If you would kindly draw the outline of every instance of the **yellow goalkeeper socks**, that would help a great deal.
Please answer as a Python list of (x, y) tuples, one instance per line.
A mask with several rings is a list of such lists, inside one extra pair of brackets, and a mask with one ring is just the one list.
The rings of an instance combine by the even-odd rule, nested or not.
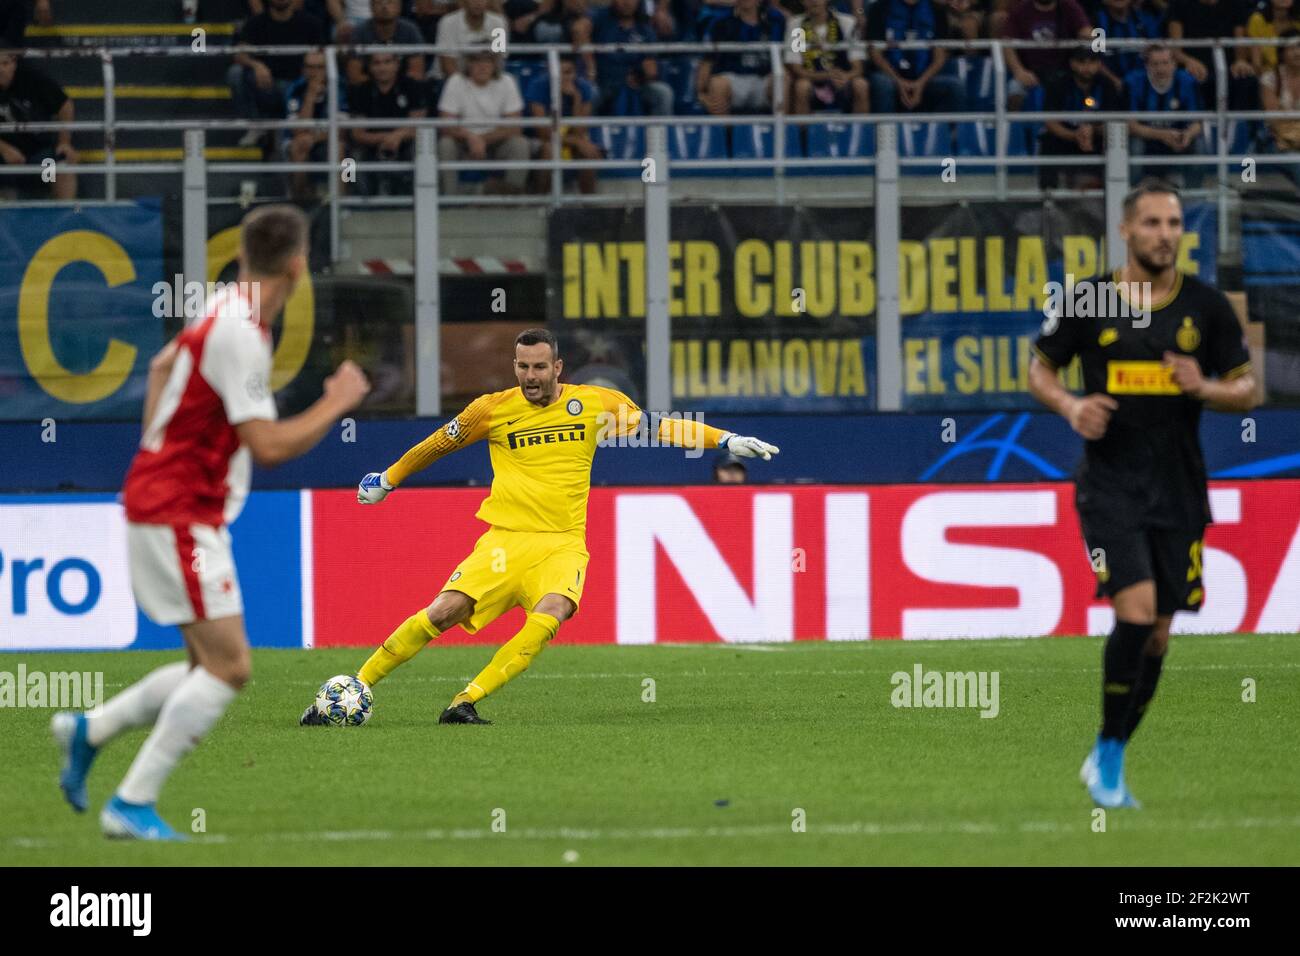
[(357, 676), (364, 683), (371, 686), (386, 677), (397, 667), (410, 659), (431, 640), (441, 633), (431, 622), (426, 609), (422, 609), (401, 624), (372, 655), (361, 668)]
[(476, 703), (502, 686), (528, 668), (534, 658), (539, 655), (558, 630), (559, 622), (553, 615), (537, 612), (530, 612), (523, 628), (496, 652), (490, 663), (452, 701), (452, 708), (464, 702)]

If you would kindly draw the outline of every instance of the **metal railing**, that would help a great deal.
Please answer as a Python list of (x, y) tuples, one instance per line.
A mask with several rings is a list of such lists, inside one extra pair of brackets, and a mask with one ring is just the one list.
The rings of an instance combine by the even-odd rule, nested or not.
[[(1078, 157), (1008, 156), (1010, 124), (1082, 119), (1107, 125), (1103, 163), (1109, 266), (1119, 265), (1125, 253), (1119, 230), (1122, 197), (1129, 187), (1130, 165), (1215, 166), (1220, 246), (1226, 241), (1229, 165), (1248, 158), (1262, 164), (1300, 162), (1300, 152), (1261, 156), (1230, 153), (1226, 133), (1229, 120), (1300, 119), (1300, 111), (1228, 111), (1226, 47), (1287, 45), (1279, 40), (1180, 41), (1179, 48), (1211, 47), (1217, 94), (1213, 109), (1177, 113), (1179, 120), (1212, 122), (1218, 131), (1216, 153), (1202, 156), (1129, 156), (1127, 120), (1151, 119), (1151, 112), (1013, 112), (1008, 109), (1004, 47), (1072, 49), (1078, 41), (956, 41), (892, 44), (892, 48), (990, 52), (993, 72), (994, 110), (953, 113), (829, 114), (790, 115), (781, 109), (785, 77), (784, 44), (768, 43), (775, 111), (765, 115), (584, 117), (560, 116), (560, 55), (571, 52), (698, 55), (755, 51), (756, 44), (671, 43), (585, 46), (513, 45), (509, 55), (544, 55), (550, 80), (551, 106), (549, 116), (510, 118), (510, 127), (550, 129), (551, 155), (523, 161), (440, 161), (436, 148), (436, 131), (462, 125), (460, 119), (369, 119), (339, 115), (338, 55), (374, 53), (456, 55), (471, 47), (404, 46), (326, 47), (327, 116), (312, 120), (118, 120), (114, 100), (115, 61), (125, 56), (230, 56), (235, 53), (293, 54), (320, 51), (319, 47), (222, 47), (199, 54), (187, 48), (118, 48), (93, 51), (103, 61), (104, 119), (69, 123), (0, 124), (0, 131), (101, 131), (106, 139), (104, 163), (76, 165), (77, 174), (105, 175), (108, 200), (116, 198), (116, 179), (124, 167), (114, 159), (116, 134), (130, 129), (173, 130), (183, 133), (183, 161), (131, 164), (130, 171), (182, 175), (185, 277), (202, 281), (206, 275), (208, 180), (209, 173), (296, 172), (328, 173), (331, 259), (340, 261), (339, 211), (346, 206), (410, 205), (414, 212), (416, 343), (418, 364), (417, 413), (430, 416), (440, 413), (438, 264), (439, 208), (459, 204), (629, 203), (630, 195), (574, 196), (563, 193), (562, 172), (640, 168), (652, 160), (654, 175), (642, 178), (645, 211), (647, 377), (648, 408), (671, 408), (668, 369), (668, 249), (671, 177), (675, 171), (752, 168), (773, 170), (777, 203), (785, 202), (785, 174), (792, 170), (828, 168), (874, 174), (852, 197), (874, 208), (877, 246), (877, 376), (881, 411), (902, 407), (901, 330), (897, 262), (902, 168), (940, 166), (944, 159), (995, 170), (991, 191), (963, 184), (955, 199), (1041, 195), (1040, 190), (1014, 192), (1007, 181), (1010, 169), (1078, 166)], [(414, 176), (411, 196), (378, 200), (374, 197), (343, 196), (339, 174), (344, 130), (409, 128), (416, 130), (411, 161), (356, 162), (356, 173), (409, 172)], [(327, 131), (327, 155), (324, 162), (222, 163), (205, 160), (205, 134), (211, 131), (314, 129)], [(671, 159), (666, 137), (674, 126), (771, 125), (774, 133), (772, 159)], [(898, 154), (899, 123), (993, 123), (996, 149), (991, 156), (905, 157)], [(832, 157), (791, 157), (784, 153), (786, 127), (829, 123), (870, 124), (877, 131), (875, 155)], [(438, 186), (441, 171), (503, 171), (541, 169), (551, 172), (551, 193), (540, 196), (444, 196)], [(558, 134), (560, 127), (644, 127), (647, 147), (643, 159), (564, 160)], [(88, 51), (40, 49), (28, 52), (56, 60)], [(1143, 49), (1148, 42), (1111, 40), (1107, 50)], [(0, 167), (0, 175), (39, 172), (39, 166)], [(861, 41), (825, 48), (867, 50)], [(737, 200), (734, 190), (713, 197)]]

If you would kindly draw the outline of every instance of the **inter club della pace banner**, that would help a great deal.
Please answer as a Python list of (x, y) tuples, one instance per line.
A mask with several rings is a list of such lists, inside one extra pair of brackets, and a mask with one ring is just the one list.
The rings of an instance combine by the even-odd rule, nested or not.
[[(674, 405), (703, 411), (800, 413), (864, 411), (875, 409), (875, 326), (879, 262), (872, 207), (680, 206), (671, 211), (670, 304), (673, 327), (671, 370)], [(910, 207), (903, 209), (898, 263), (902, 320), (904, 409), (925, 410), (1031, 407), (1027, 386), (1029, 349), (1042, 318), (1046, 282), (1092, 276), (1105, 266), (1104, 211), (1099, 201), (1051, 203), (1012, 202)], [(552, 212), (549, 223), (549, 314), (553, 327), (615, 383), (643, 381), (645, 297), (643, 217), (640, 210), (563, 208)], [(1214, 282), (1215, 209), (1210, 204), (1186, 207), (1186, 230), (1179, 256), (1179, 268)]]

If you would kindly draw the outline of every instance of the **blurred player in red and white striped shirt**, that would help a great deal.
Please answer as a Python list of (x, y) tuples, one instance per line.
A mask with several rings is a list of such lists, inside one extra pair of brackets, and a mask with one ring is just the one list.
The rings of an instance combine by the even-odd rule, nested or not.
[(299, 209), (268, 205), (249, 214), (242, 223), (239, 280), (214, 294), (204, 318), (190, 325), (151, 362), (141, 445), (125, 479), (124, 492), (132, 584), (137, 604), (159, 625), (180, 625), (189, 659), (157, 669), (93, 712), (56, 714), (52, 730), (68, 756), (59, 782), (74, 810), (87, 809), (85, 778), (100, 747), (126, 728), (153, 725), (154, 729), (99, 819), (106, 835), (147, 839), (179, 839), (156, 812), (155, 804), (163, 784), (182, 757), (208, 733), (250, 676), (250, 656), (228, 525), (238, 515), (249, 490), (252, 461), (267, 468), (301, 455), (318, 443), (337, 420), (360, 403), (370, 389), (365, 376), (353, 362), (345, 362), (324, 382), (324, 395), (303, 413), (279, 422), (271, 388), (273, 354), (270, 327), (307, 269), (308, 222)]

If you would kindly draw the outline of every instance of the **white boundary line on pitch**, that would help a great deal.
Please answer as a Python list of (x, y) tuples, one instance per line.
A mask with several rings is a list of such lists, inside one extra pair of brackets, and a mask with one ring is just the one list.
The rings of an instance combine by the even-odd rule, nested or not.
[[(704, 670), (668, 673), (657, 673), (651, 670), (632, 672), (570, 673), (535, 673), (531, 670), (520, 676), (519, 680), (608, 679), (643, 679), (650, 676), (658, 680), (669, 678), (765, 677), (786, 676), (861, 676), (886, 674), (888, 667), (876, 670), (858, 669), (811, 669), (759, 671), (721, 671), (708, 672)], [(1227, 670), (1240, 671), (1247, 676), (1253, 671), (1300, 668), (1300, 662), (1266, 663), (1234, 665), (1170, 665), (1169, 671), (1208, 671)], [(1057, 673), (1066, 672), (1096, 674), (1100, 672), (1096, 665), (1084, 667), (1048, 667), (1014, 668), (1014, 673)], [(473, 675), (431, 675), (409, 676), (403, 675), (401, 681), (405, 683), (446, 682), (462, 682), (471, 679)]]
[[(197, 837), (188, 842), (202, 846), (235, 844), (245, 842), (434, 842), (501, 839), (517, 840), (624, 841), (748, 838), (770, 836), (802, 836), (792, 831), (789, 823), (715, 827), (583, 828), (579, 827), (519, 828), (498, 833), (486, 828), (432, 828), (420, 830), (332, 830), (249, 834), (240, 836), (210, 835)], [(882, 823), (864, 821), (818, 824), (808, 822), (806, 834), (817, 835), (875, 837), (917, 835), (1008, 835), (1012, 833), (1082, 834), (1091, 832), (1089, 820), (1081, 819), (1076, 822), (1030, 821), (1015, 825), (975, 821)], [(1122, 832), (1142, 832), (1300, 829), (1300, 817), (1211, 819), (1187, 822), (1169, 821), (1158, 823), (1124, 816)], [(7, 841), (9, 846), (21, 849), (40, 849), (71, 845), (73, 841), (59, 841), (41, 838), (15, 837)]]

